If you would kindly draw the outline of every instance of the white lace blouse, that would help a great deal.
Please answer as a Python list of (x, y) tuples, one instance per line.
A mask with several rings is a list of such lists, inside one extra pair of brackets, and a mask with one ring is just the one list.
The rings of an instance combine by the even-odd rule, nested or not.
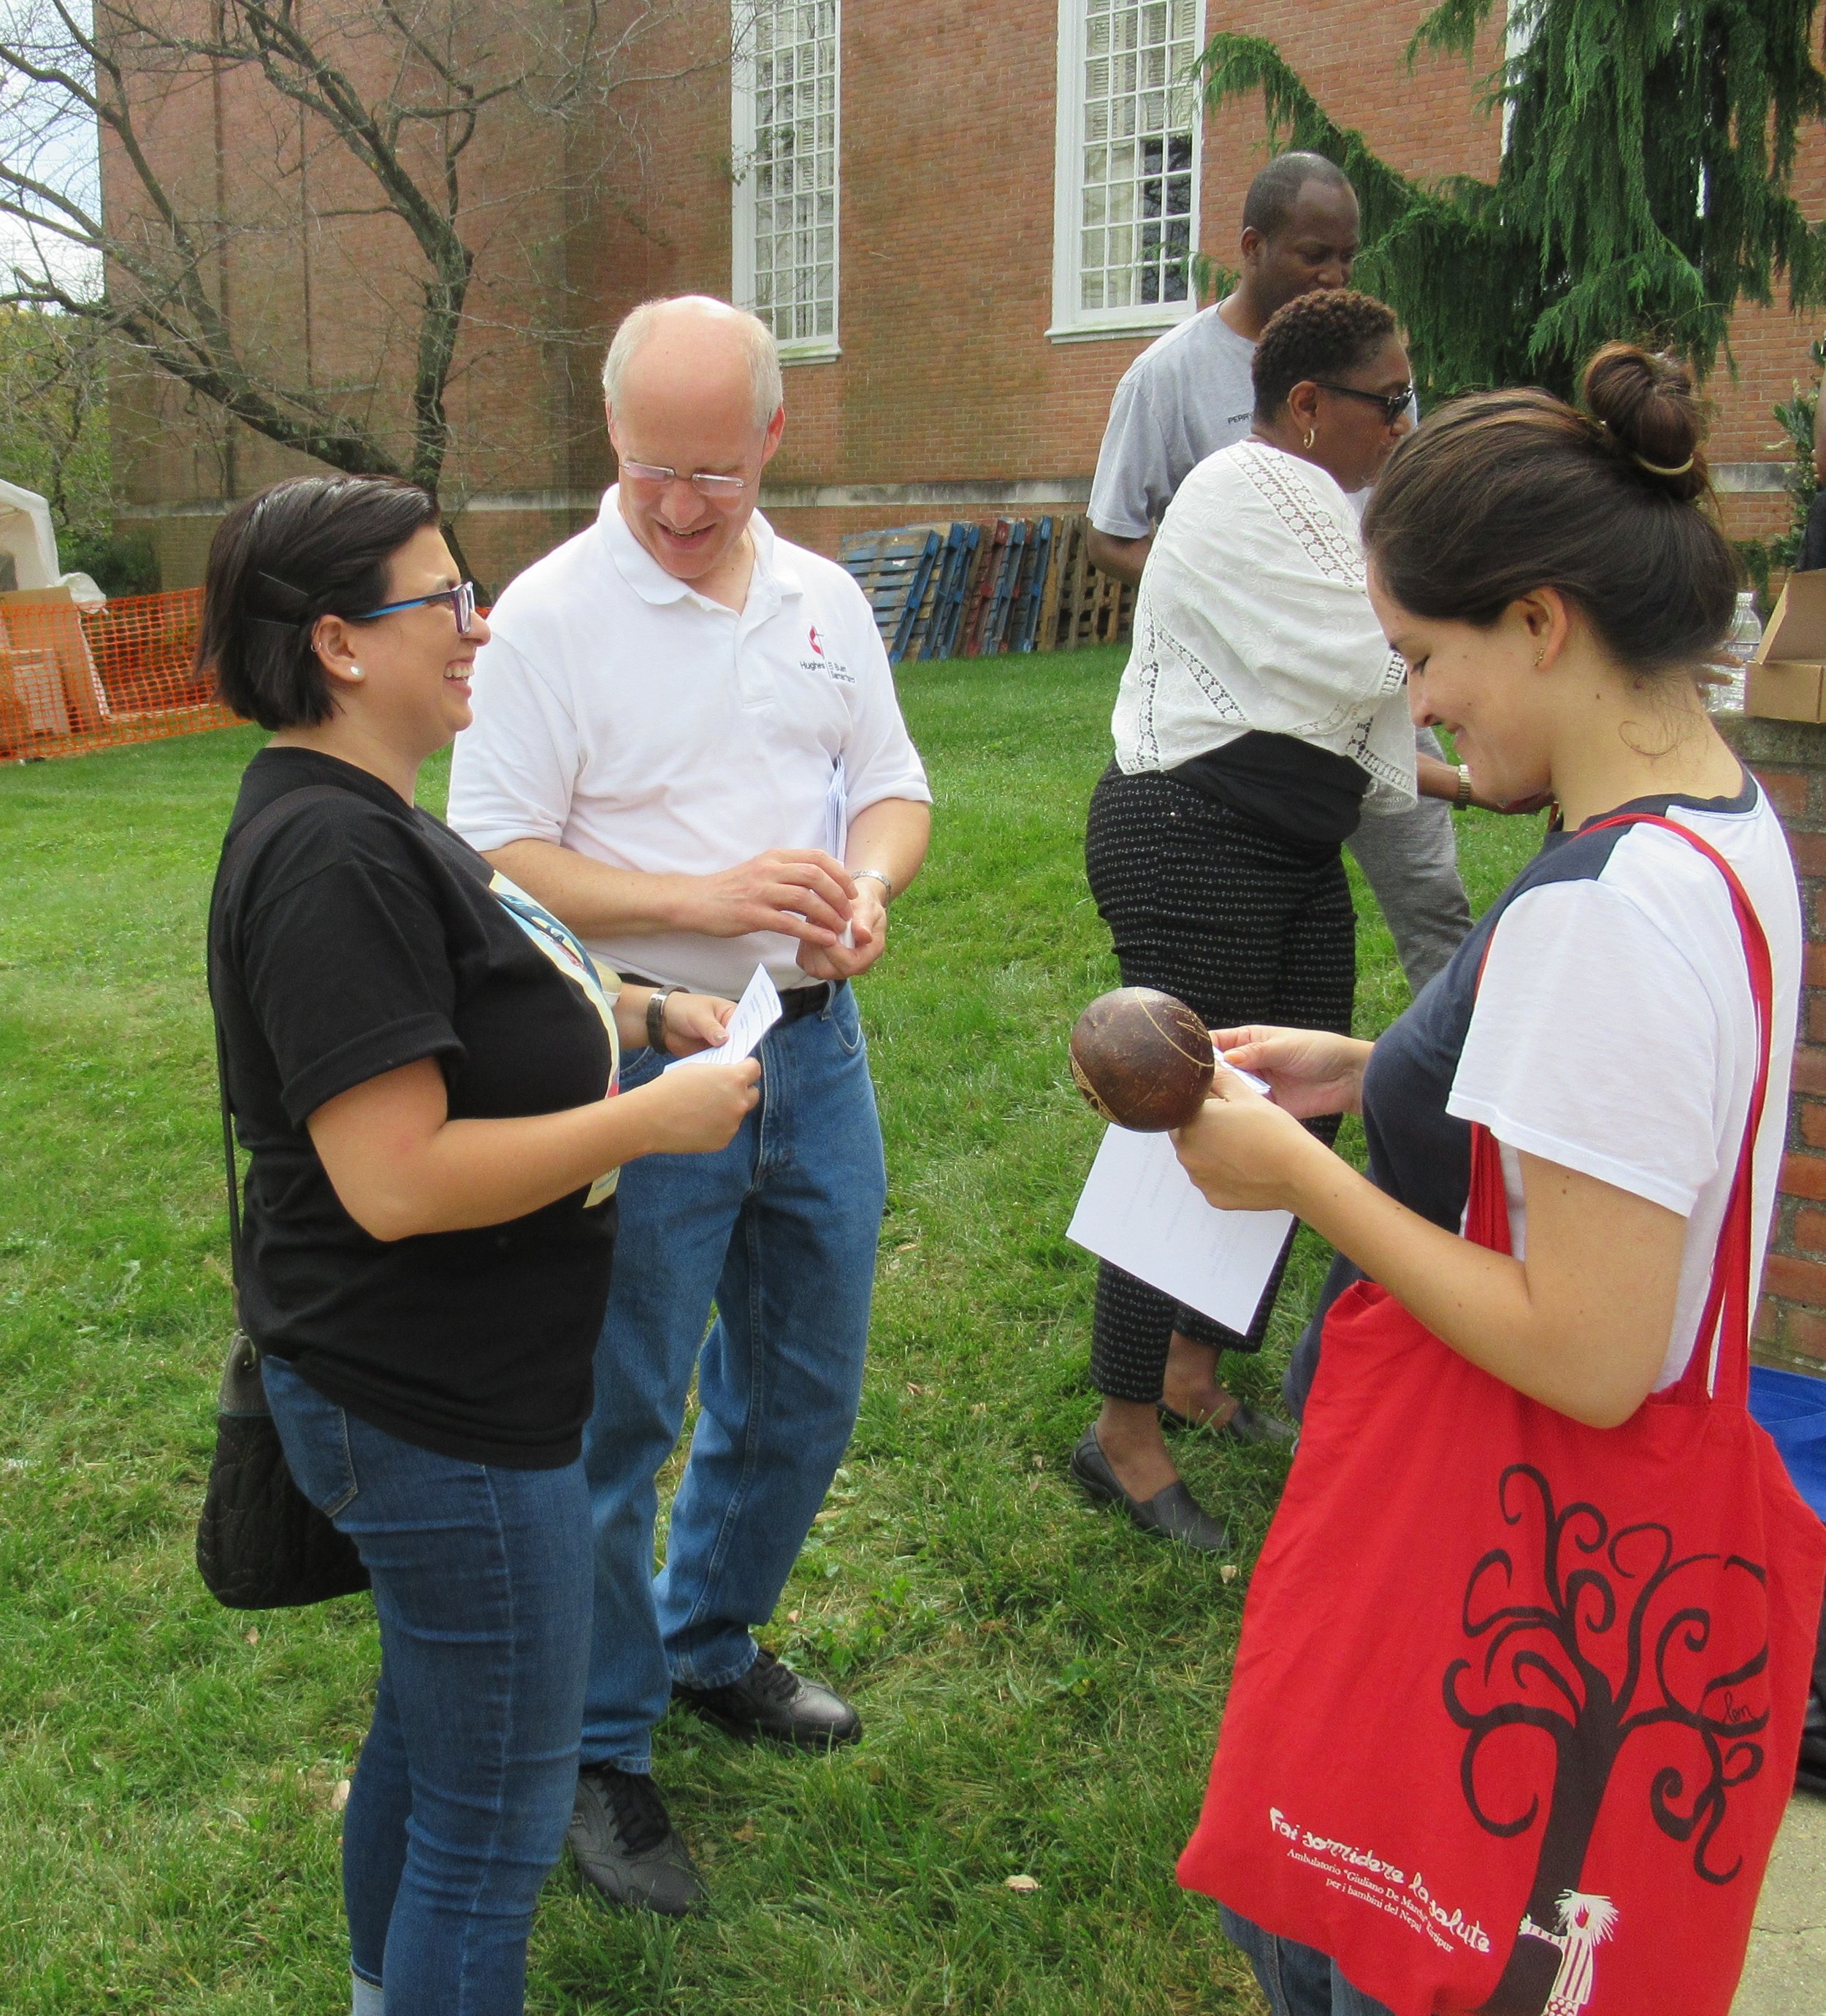
[(1187, 476), (1160, 522), (1137, 595), (1132, 647), (1111, 720), (1118, 764), (1125, 774), (1170, 769), (1253, 731), (1291, 736), (1356, 761), (1370, 776), (1369, 800), (1391, 807), (1415, 800), (1415, 744), (1401, 659), (1390, 650), (1368, 599), (1356, 512), (1335, 481), (1314, 464), (1252, 439), (1211, 455)]

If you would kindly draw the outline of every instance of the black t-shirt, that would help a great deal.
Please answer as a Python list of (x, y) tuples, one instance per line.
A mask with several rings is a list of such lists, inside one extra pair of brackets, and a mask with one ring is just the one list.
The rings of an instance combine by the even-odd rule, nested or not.
[(1176, 765), (1167, 772), (1281, 837), (1313, 846), (1338, 845), (1356, 830), (1370, 779), (1367, 772), (1351, 758), (1290, 736), (1252, 730)]
[[(251, 1337), (334, 1402), (405, 1441), (461, 1459), (524, 1468), (554, 1467), (575, 1460), (592, 1399), (591, 1362), (607, 1294), (616, 1209), (613, 1196), (589, 1207), (583, 1190), (504, 1225), (381, 1242), (360, 1229), (339, 1202), (306, 1130), (308, 1115), (337, 1094), (405, 1064), (433, 1057), (443, 1071), (452, 1118), (521, 1117), (564, 1110), (602, 1098), (613, 1071), (611, 1043), (598, 1008), (536, 945), (493, 892), (488, 863), (446, 827), (366, 772), (312, 751), (269, 747), (248, 765), (225, 847), (211, 915), (209, 966), (240, 1138), (250, 1154), (240, 1286), (242, 1318)], [(230, 860), (227, 850), (246, 823), (287, 792), (334, 786), (279, 812)]]

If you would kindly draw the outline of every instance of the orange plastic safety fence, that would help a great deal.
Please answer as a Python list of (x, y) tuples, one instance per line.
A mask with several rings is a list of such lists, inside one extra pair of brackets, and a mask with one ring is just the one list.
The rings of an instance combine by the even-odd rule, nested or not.
[(202, 599), (200, 589), (166, 594), (120, 598), (88, 614), (61, 596), (26, 594), (0, 597), (0, 761), (77, 754), (106, 746), (185, 734), (236, 724), (239, 718), (214, 698), (211, 681), (193, 670), (193, 660)]

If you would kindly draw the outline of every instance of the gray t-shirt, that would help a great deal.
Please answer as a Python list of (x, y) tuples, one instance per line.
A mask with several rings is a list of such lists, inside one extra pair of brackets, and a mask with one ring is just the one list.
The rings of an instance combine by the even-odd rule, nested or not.
[(1215, 304), (1173, 327), (1139, 355), (1116, 387), (1093, 481), (1087, 516), (1096, 528), (1115, 538), (1140, 538), (1151, 535), (1180, 484), (1201, 461), (1248, 435), (1255, 401), (1251, 368), (1255, 345), (1224, 323)]
[[(1114, 538), (1140, 538), (1151, 535), (1180, 484), (1201, 461), (1249, 435), (1253, 412), (1252, 360), (1255, 345), (1228, 327), (1213, 304), (1165, 333), (1138, 356), (1118, 383), (1086, 510), (1092, 525)], [(1360, 516), (1370, 494), (1367, 488), (1349, 494)], [(1409, 408), (1410, 425), (1419, 424), (1417, 401)]]

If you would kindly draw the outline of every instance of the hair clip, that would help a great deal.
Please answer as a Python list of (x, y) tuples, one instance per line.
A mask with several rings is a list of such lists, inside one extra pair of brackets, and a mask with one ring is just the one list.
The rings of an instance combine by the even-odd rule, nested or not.
[(1654, 464), (1640, 454), (1635, 454), (1631, 457), (1642, 470), (1659, 477), (1672, 478), (1684, 475), (1691, 471), (1695, 465), (1695, 455), (1691, 454), (1679, 466), (1665, 466)]
[(281, 592), (282, 595), (301, 609), (308, 607), (311, 599), (308, 594), (293, 584), (263, 569), (256, 569), (255, 578)]

